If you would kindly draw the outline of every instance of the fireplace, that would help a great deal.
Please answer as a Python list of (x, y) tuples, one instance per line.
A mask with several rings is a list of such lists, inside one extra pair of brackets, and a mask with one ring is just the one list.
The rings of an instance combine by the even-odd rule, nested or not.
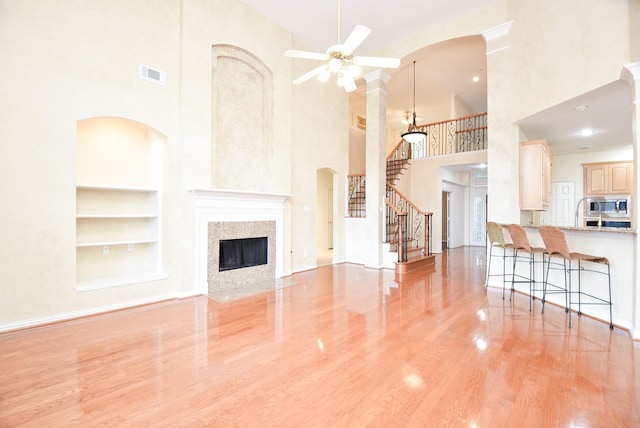
[(228, 239), (219, 241), (219, 272), (230, 270), (262, 265), (268, 264), (268, 237), (254, 237), (256, 238)]
[[(258, 193), (224, 190), (192, 190), (196, 220), (196, 287), (201, 294), (210, 294), (217, 290), (236, 289), (271, 280), (275, 280), (284, 276), (284, 201), (291, 195)], [(221, 241), (254, 239), (266, 238), (266, 263), (235, 269), (220, 269)]]

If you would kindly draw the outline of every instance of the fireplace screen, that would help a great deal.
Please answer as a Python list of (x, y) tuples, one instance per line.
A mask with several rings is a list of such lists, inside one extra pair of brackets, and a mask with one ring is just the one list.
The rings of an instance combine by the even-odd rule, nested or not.
[(219, 271), (231, 270), (253, 266), (264, 265), (268, 263), (268, 237), (259, 237), (257, 238), (252, 238), (225, 240), (220, 240), (219, 263)]

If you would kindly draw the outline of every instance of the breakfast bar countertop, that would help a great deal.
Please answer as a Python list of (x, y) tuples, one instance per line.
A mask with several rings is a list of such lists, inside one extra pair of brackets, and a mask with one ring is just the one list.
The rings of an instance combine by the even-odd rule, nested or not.
[[(608, 232), (626, 234), (637, 234), (636, 229), (630, 228), (608, 227), (587, 226), (580, 227), (562, 226), (557, 226), (559, 229), (569, 231), (576, 231), (599, 232)], [(532, 225), (521, 225), (524, 227), (537, 229), (543, 225), (538, 226)]]

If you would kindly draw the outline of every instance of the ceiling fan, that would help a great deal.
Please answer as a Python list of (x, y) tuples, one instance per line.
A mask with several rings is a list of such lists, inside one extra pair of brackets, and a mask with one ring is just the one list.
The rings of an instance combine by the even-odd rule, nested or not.
[(338, 2), (338, 44), (329, 47), (325, 53), (320, 53), (295, 50), (287, 50), (284, 55), (290, 57), (324, 61), (326, 63), (313, 69), (294, 80), (292, 84), (300, 84), (318, 75), (322, 81), (328, 81), (332, 73), (337, 74), (337, 84), (344, 88), (346, 92), (353, 92), (356, 88), (355, 79), (361, 74), (361, 66), (384, 68), (397, 68), (400, 64), (400, 59), (379, 57), (354, 56), (353, 52), (366, 38), (372, 30), (363, 25), (357, 25), (344, 42), (340, 44), (340, 6)]

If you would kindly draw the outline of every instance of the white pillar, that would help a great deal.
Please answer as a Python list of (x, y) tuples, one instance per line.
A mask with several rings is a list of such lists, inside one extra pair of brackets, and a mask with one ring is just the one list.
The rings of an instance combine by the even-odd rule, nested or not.
[(512, 124), (511, 116), (512, 94), (510, 78), (508, 37), (510, 28), (513, 20), (482, 33), (487, 45), (487, 85), (488, 139), (488, 148), (487, 152), (488, 166), (488, 211), (487, 220), (502, 223), (520, 223), (519, 196), (519, 139), (517, 126)]
[(367, 83), (366, 112), (366, 226), (367, 233), (365, 241), (365, 267), (381, 268), (383, 264), (382, 245), (383, 238), (384, 200), (386, 181), (386, 103), (387, 95), (386, 86), (390, 77), (381, 70), (377, 70), (364, 76)]
[[(624, 68), (622, 77), (630, 83), (632, 100), (630, 100), (632, 107), (632, 135), (634, 158), (634, 172), (632, 202), (632, 226), (637, 230), (639, 226), (638, 222), (640, 209), (640, 202), (638, 198), (640, 182), (640, 175), (638, 169), (638, 161), (640, 158), (640, 131), (638, 128), (640, 125), (640, 61), (635, 63), (627, 64)], [(640, 291), (638, 287), (640, 283), (640, 270), (638, 266), (640, 262), (640, 252), (638, 239), (636, 239), (634, 253), (634, 276), (633, 280), (635, 293), (634, 296), (628, 296), (634, 300), (632, 323), (632, 337), (637, 340), (640, 339)]]

